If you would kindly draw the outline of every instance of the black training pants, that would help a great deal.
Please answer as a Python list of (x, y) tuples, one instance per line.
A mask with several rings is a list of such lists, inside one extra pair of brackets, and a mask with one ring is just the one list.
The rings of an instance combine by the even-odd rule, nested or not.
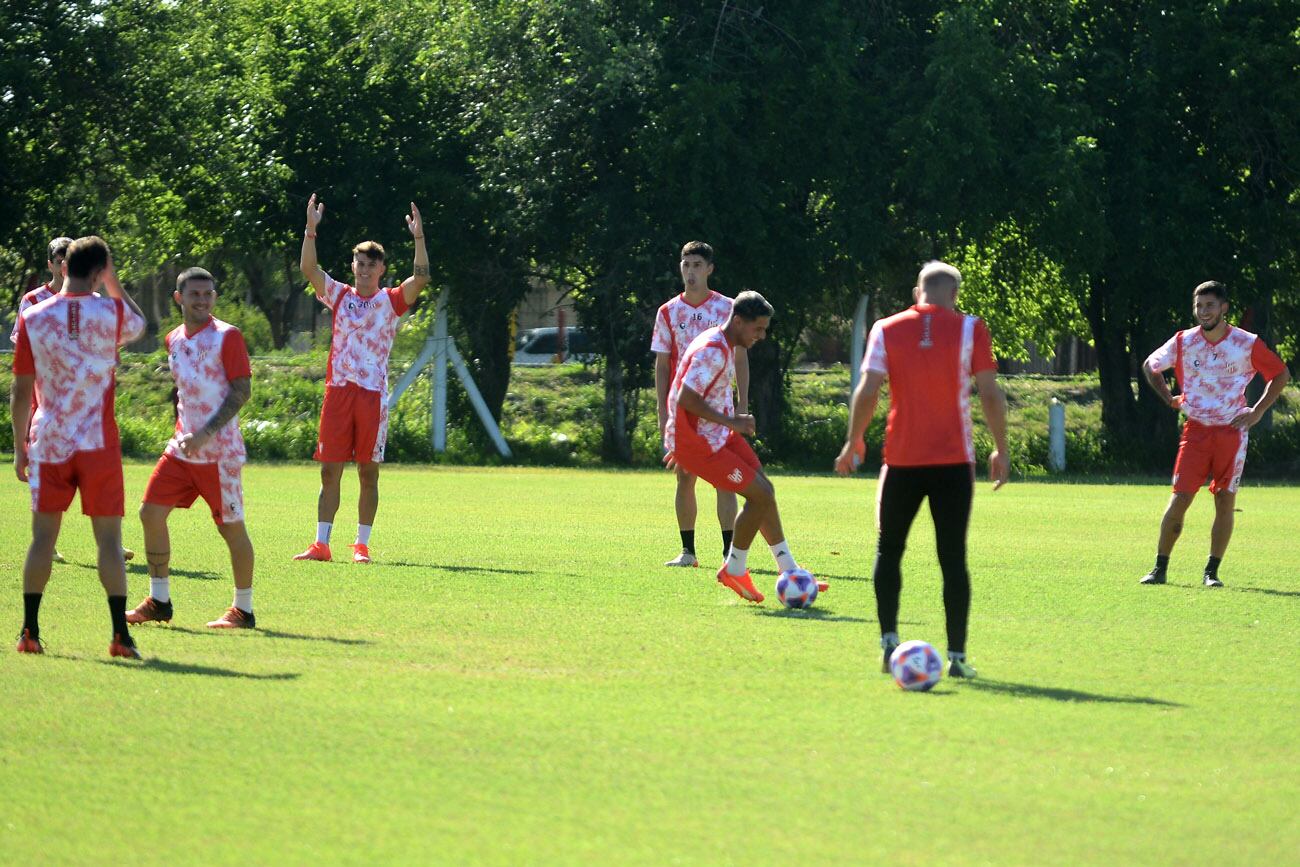
[(924, 498), (928, 498), (935, 531), (937, 552), (943, 578), (943, 595), (946, 615), (948, 651), (965, 652), (971, 591), (966, 561), (966, 540), (974, 488), (974, 467), (970, 464), (932, 466), (887, 467), (883, 470), (878, 493), (877, 515), (879, 534), (873, 580), (876, 594), (878, 616), (882, 633), (897, 633), (899, 602), (902, 583), (900, 566), (910, 528)]

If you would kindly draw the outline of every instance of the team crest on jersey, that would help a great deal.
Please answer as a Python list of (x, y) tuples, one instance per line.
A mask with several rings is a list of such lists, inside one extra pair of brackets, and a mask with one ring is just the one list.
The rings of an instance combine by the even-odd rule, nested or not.
[(726, 478), (733, 483), (737, 484), (741, 483), (743, 479), (743, 475), (740, 469), (736, 467)]

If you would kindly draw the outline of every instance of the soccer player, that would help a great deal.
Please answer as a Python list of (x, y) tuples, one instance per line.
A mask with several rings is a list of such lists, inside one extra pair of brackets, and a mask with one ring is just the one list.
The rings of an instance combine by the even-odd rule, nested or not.
[(799, 568), (786, 541), (772, 484), (763, 472), (761, 463), (744, 438), (757, 432), (753, 416), (734, 412), (731, 384), (735, 371), (735, 349), (749, 348), (765, 337), (774, 308), (757, 292), (746, 291), (737, 295), (725, 324), (705, 330), (685, 348), (667, 396), (666, 448), (665, 465), (702, 478), (718, 489), (740, 494), (746, 502), (736, 519), (727, 558), (717, 574), (717, 580), (746, 600), (759, 603), (765, 598), (754, 586), (747, 568), (748, 550), (759, 531), (767, 542), (781, 572)]
[(322, 485), (319, 496), (316, 540), (294, 560), (331, 560), (329, 544), (334, 517), (340, 502), (340, 483), (345, 462), (356, 462), (360, 486), (358, 533), (352, 546), (354, 563), (371, 563), (368, 545), (378, 505), (379, 464), (383, 460), (387, 426), (387, 363), (400, 316), (416, 301), (429, 279), (429, 266), (420, 213), (413, 202), (406, 222), (415, 242), (414, 272), (399, 287), (380, 290), (379, 281), (386, 269), (384, 247), (371, 240), (354, 246), (352, 265), (356, 287), (336, 281), (318, 265), (315, 240), (325, 206), (313, 195), (309, 199), (300, 268), (313, 287), (317, 298), (333, 312), (332, 337), (315, 459), (321, 463)]
[[(709, 288), (708, 279), (714, 270), (714, 252), (711, 246), (701, 241), (690, 241), (682, 247), (680, 262), (683, 292), (662, 305), (657, 312), (650, 346), (656, 356), (655, 375), (659, 427), (662, 441), (669, 421), (668, 392), (684, 350), (704, 331), (724, 324), (730, 315), (732, 300)], [(682, 554), (664, 564), (673, 567), (698, 567), (694, 537), (697, 513), (696, 476), (677, 466), (675, 508), (682, 545)], [(717, 514), (721, 528), (724, 558), (729, 551), (737, 510), (736, 493), (724, 488), (717, 488)], [(736, 409), (739, 416), (747, 414), (749, 369), (746, 348), (738, 345), (733, 349), (737, 389)], [(730, 391), (729, 379), (724, 385)]]
[(182, 311), (183, 321), (165, 337), (170, 369), (177, 388), (176, 429), (148, 482), (139, 513), (143, 527), (150, 580), (150, 594), (126, 616), (130, 624), (172, 620), (173, 612), (169, 583), (170, 543), (167, 519), (174, 507), (189, 508), (199, 496), (203, 497), (230, 552), (235, 587), (233, 604), (218, 618), (206, 624), (209, 628), (256, 628), (252, 602), (254, 551), (245, 526), (241, 474), (246, 454), (237, 415), (251, 395), (251, 369), (245, 341), (239, 329), (211, 315), (218, 294), (214, 276), (203, 268), (192, 267), (179, 274), (174, 299)]
[(890, 403), (877, 496), (878, 544), (873, 576), (881, 634), (882, 671), (889, 673), (889, 657), (899, 644), (898, 613), (902, 582), (900, 566), (910, 528), (923, 500), (928, 498), (942, 575), (950, 676), (973, 678), (977, 671), (966, 662), (966, 643), (971, 590), (966, 558), (968, 525), (974, 490), (974, 461), (969, 401), (972, 378), (977, 385), (986, 422), (997, 446), (989, 457), (989, 472), (995, 491), (1007, 481), (1009, 471), (1005, 398), (998, 385), (990, 335), (983, 321), (955, 309), (961, 276), (957, 268), (932, 260), (921, 269), (914, 292), (916, 302), (911, 308), (875, 323), (870, 333), (861, 379), (853, 395), (846, 441), (835, 463), (836, 472), (848, 476), (866, 455), (864, 437), (886, 378), (890, 383)]
[[(1183, 517), (1206, 478), (1215, 500), (1215, 517), (1211, 532), (1210, 554), (1203, 572), (1204, 587), (1222, 587), (1217, 571), (1233, 532), (1235, 499), (1244, 468), (1249, 431), (1280, 396), (1291, 375), (1285, 365), (1255, 334), (1230, 326), (1225, 319), (1229, 307), (1226, 287), (1215, 280), (1199, 284), (1193, 292), (1194, 317), (1200, 326), (1180, 331), (1147, 358), (1142, 368), (1147, 381), (1169, 407), (1186, 415), (1173, 475), (1173, 491), (1160, 526), (1155, 567), (1139, 582), (1143, 584), (1166, 584), (1169, 558), (1183, 527)], [(1269, 382), (1266, 390), (1254, 406), (1247, 407), (1245, 389), (1257, 372)], [(1172, 368), (1181, 393), (1175, 397), (1166, 383), (1163, 372)]]
[[(15, 352), (11, 403), (16, 475), (30, 486), (33, 517), (32, 539), (23, 570), (25, 616), (17, 650), (24, 653), (42, 653), (38, 614), (63, 516), (78, 489), (83, 513), (89, 516), (97, 545), (99, 578), (107, 593), (112, 625), (110, 656), (140, 659), (126, 622), (126, 576), (121, 544), (121, 521), (124, 505), (121, 449), (113, 406), (117, 350), (143, 333), (145, 318), (118, 281), (107, 244), (97, 236), (76, 239), (67, 249), (66, 278), (61, 293), (29, 308), (20, 317)], [(39, 408), (31, 415), (32, 390), (39, 395)], [(92, 291), (101, 285), (107, 296)]]

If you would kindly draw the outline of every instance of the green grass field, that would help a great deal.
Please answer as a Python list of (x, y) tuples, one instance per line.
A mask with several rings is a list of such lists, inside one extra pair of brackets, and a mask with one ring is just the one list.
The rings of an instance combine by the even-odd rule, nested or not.
[[(1015, 483), (995, 495), (981, 482), (972, 530), (973, 605), (970, 654), (982, 678), (907, 695), (878, 671), (878, 633), (869, 574), (874, 480), (778, 476), (777, 489), (796, 556), (833, 585), (808, 614), (745, 605), (713, 582), (713, 569), (667, 570), (658, 564), (678, 551), (666, 473), (387, 468), (371, 565), (289, 563), (312, 536), (317, 478), (313, 466), (249, 466), (245, 478), (250, 528), (258, 552), (256, 633), (213, 634), (202, 627), (231, 601), (225, 550), (203, 510), (173, 516), (174, 625), (134, 631), (148, 663), (109, 661), (107, 608), (95, 576), (88, 521), (70, 513), (42, 613), (45, 657), (0, 653), (5, 730), (0, 740), (0, 862), (11, 863), (602, 863), (1187, 864), (1296, 863), (1300, 834), (1293, 812), (1300, 795), (1300, 545), (1300, 491), (1282, 486), (1245, 488), (1221, 591), (1199, 587), (1212, 509), (1207, 497), (1195, 503), (1166, 588), (1143, 588), (1166, 486)], [(943, 619), (929, 517), (921, 514), (904, 565), (902, 635), (943, 645)], [(20, 572), (28, 536), (26, 488), (11, 480), (0, 495), (0, 561), (11, 634), (21, 625)], [(355, 475), (347, 475), (334, 552), (346, 549), (354, 521)], [(707, 490), (698, 534), (710, 564), (719, 545)], [(149, 466), (127, 467), (128, 502), (139, 499)], [(148, 590), (143, 565), (131, 564), (131, 605)], [(754, 550), (765, 590), (774, 582), (769, 555)], [(124, 541), (142, 550), (138, 520), (128, 518)]]

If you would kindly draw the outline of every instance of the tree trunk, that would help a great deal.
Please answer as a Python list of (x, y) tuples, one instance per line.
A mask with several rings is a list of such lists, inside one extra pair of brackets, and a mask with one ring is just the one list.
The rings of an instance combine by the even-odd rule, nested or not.
[(624, 372), (619, 358), (611, 353), (605, 358), (604, 370), (605, 402), (602, 422), (603, 426), (602, 451), (605, 459), (629, 465), (632, 461), (632, 449), (627, 423), (628, 419)]

